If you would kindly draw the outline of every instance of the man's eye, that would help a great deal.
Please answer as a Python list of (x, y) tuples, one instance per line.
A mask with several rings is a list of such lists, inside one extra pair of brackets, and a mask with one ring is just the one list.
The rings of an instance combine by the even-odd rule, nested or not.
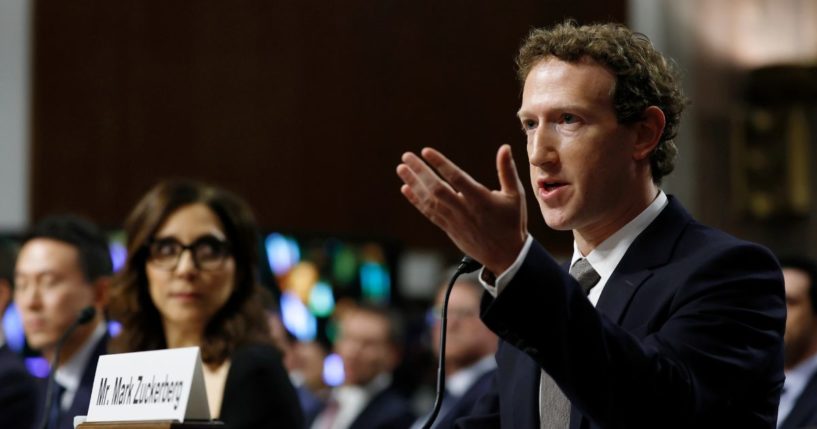
[(574, 115), (570, 114), (563, 114), (562, 117), (562, 123), (569, 124), (576, 123), (577, 119)]
[(535, 129), (537, 125), (535, 120), (523, 120), (522, 123), (522, 127), (523, 131), (526, 131)]
[(49, 286), (53, 286), (59, 283), (60, 279), (59, 277), (53, 274), (45, 274), (47, 275), (43, 275), (40, 279), (40, 283), (45, 286), (47, 287)]

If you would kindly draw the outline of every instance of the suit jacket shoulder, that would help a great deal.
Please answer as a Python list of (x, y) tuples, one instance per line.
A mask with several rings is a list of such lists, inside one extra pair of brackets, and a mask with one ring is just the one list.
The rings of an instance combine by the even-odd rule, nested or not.
[[(483, 298), (483, 322), (513, 347), (502, 347), (498, 356), (500, 370), (498, 404), (503, 423), (520, 415), (536, 415), (513, 427), (535, 427), (539, 424), (537, 395), (530, 395), (523, 402), (503, 400), (503, 393), (521, 401), (515, 385), (524, 386), (527, 378), (537, 377), (519, 354), (526, 355), (552, 376), (573, 405), (571, 428), (584, 421), (594, 427), (774, 427), (777, 403), (782, 382), (782, 335), (785, 322), (785, 307), (781, 272), (770, 251), (695, 222), (673, 198), (652, 224), (634, 241), (608, 281), (595, 309), (575, 281), (539, 244), (535, 242), (517, 274), (497, 298)], [(521, 361), (520, 369), (502, 369), (503, 362)]]
[(238, 348), (231, 356), (231, 363), (226, 382), (220, 417), (232, 429), (273, 427), (298, 428), (303, 427), (303, 418), (296, 393), (283, 366), (279, 352), (272, 345), (253, 344)]
[(0, 404), (2, 404), (2, 412), (0, 412), (0, 428), (33, 428), (36, 414), (32, 411), (37, 410), (37, 392), (34, 380), (27, 371), (20, 357), (4, 344), (0, 349)]
[(411, 410), (409, 402), (392, 388), (388, 388), (374, 396), (366, 406), (350, 425), (350, 429), (406, 429), (410, 428), (415, 418)]
[(470, 387), (455, 401), (444, 415), (440, 416), (439, 420), (435, 423), (434, 428), (438, 429), (453, 428), (456, 420), (469, 414), (479, 399), (490, 391), (496, 371), (497, 370), (493, 369), (486, 372), (476, 379)]

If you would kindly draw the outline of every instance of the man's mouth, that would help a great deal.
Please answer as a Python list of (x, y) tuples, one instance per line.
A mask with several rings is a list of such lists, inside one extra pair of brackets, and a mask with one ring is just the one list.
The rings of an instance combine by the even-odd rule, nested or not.
[(563, 182), (553, 181), (544, 181), (540, 182), (540, 187), (547, 192), (551, 192), (561, 187), (566, 185), (567, 184)]

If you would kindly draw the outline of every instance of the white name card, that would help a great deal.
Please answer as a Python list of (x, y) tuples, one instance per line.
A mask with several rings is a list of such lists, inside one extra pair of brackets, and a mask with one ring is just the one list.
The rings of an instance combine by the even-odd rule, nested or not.
[(143, 352), (106, 355), (100, 357), (97, 365), (87, 420), (89, 422), (107, 422), (172, 420), (183, 422), (187, 419), (192, 420), (211, 420), (204, 382), (199, 347), (190, 347)]

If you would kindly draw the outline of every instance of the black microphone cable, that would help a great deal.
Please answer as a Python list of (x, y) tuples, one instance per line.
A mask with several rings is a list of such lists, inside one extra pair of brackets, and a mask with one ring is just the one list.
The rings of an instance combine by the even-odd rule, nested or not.
[(46, 392), (45, 406), (43, 412), (43, 417), (40, 429), (46, 429), (49, 423), (53, 392), (55, 381), (55, 377), (61, 349), (66, 340), (74, 331), (77, 327), (86, 323), (92, 320), (96, 312), (94, 307), (89, 306), (82, 309), (75, 320), (66, 330), (56, 343), (54, 357), (51, 363), (51, 369), (49, 374)]
[(452, 277), (447, 287), (445, 294), (441, 317), (441, 330), (439, 352), (439, 360), (437, 376), (437, 385), (435, 403), (432, 411), (422, 427), (424, 429), (430, 429), (437, 417), (441, 407), (445, 389), (445, 353), (448, 305), (450, 295), (457, 278), (461, 275), (475, 271), (481, 268), (481, 264), (469, 256), (465, 255), (462, 259), (455, 273)]

